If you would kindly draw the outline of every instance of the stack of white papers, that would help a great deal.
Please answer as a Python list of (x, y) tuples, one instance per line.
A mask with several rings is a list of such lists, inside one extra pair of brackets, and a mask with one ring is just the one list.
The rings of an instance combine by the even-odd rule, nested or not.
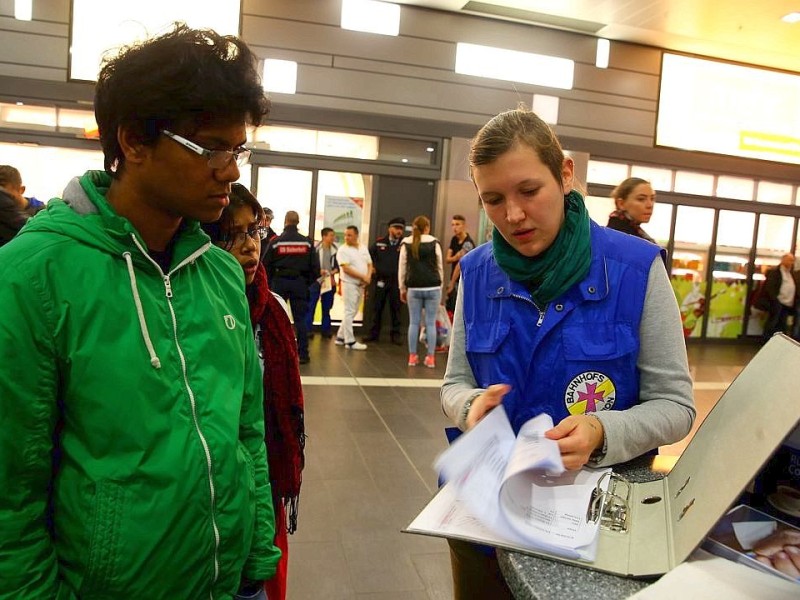
[(589, 508), (599, 481), (609, 469), (565, 472), (557, 443), (544, 437), (544, 432), (554, 427), (549, 415), (541, 415), (525, 423), (516, 439), (502, 405), (493, 410), (471, 430), (460, 437), (436, 460), (436, 467), (448, 483), (406, 529), (410, 532), (459, 538), (513, 549), (539, 551), (579, 560), (592, 561), (596, 555), (599, 522), (588, 518)]

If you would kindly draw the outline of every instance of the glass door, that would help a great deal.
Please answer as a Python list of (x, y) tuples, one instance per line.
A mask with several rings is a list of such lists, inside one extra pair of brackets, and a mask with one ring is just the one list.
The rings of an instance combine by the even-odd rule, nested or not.
[(260, 203), (274, 212), (274, 218), (271, 226), (278, 234), (282, 233), (286, 213), (292, 209), (299, 214), (300, 220), (298, 230), (306, 236), (309, 232), (313, 178), (313, 171), (280, 167), (259, 167), (256, 196)]
[(708, 252), (711, 241), (714, 219), (714, 209), (695, 207), (681, 205), (677, 207), (674, 247), (671, 270), (671, 281), (680, 309), (685, 337), (700, 337), (706, 310), (705, 304), (708, 264)]
[(750, 296), (749, 315), (746, 333), (750, 336), (762, 336), (768, 313), (752, 305), (752, 299), (757, 298), (760, 292), (759, 287), (763, 285), (767, 272), (778, 265), (782, 256), (791, 251), (794, 232), (794, 217), (762, 214), (759, 219), (756, 254), (751, 287), (753, 291)]
[[(318, 177), (313, 228), (315, 241), (321, 239), (321, 231), (325, 226), (335, 230), (337, 247), (344, 243), (344, 231), (349, 226), (357, 226), (359, 233), (359, 243), (368, 247), (368, 240), (374, 176), (360, 173), (329, 171), (318, 171)], [(334, 301), (331, 311), (332, 321), (339, 321), (343, 318), (344, 308), (340, 285), (334, 297)], [(363, 299), (354, 321), (355, 325), (363, 322)], [(314, 324), (321, 322), (321, 310), (319, 304), (314, 309)]]
[(755, 222), (755, 213), (721, 210), (718, 223), (715, 255), (713, 261), (710, 302), (707, 313), (708, 323), (706, 331), (706, 338), (736, 338), (741, 336), (747, 292), (747, 269), (749, 265), (749, 256)]

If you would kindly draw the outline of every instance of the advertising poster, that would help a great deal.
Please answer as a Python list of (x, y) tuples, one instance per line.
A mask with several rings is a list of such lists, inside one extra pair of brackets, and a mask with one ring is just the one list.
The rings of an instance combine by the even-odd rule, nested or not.
[(340, 244), (344, 243), (344, 232), (347, 227), (352, 225), (358, 227), (360, 233), (362, 226), (362, 216), (364, 199), (355, 197), (326, 195), (325, 200), (324, 209), (323, 226), (332, 228), (336, 234), (336, 243)]
[(712, 285), (710, 306), (706, 307), (705, 294), (705, 282), (673, 277), (671, 281), (679, 307), (685, 337), (700, 337), (704, 319), (708, 319), (707, 338), (738, 338), (742, 332), (744, 308), (746, 297), (746, 287), (743, 281), (735, 280), (715, 280)]

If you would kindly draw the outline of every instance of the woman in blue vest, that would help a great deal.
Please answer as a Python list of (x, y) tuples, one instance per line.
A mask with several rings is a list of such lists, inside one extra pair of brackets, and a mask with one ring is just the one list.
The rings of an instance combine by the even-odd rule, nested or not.
[[(532, 112), (520, 109), (499, 114), (485, 125), (473, 141), (470, 156), (471, 176), (487, 216), (494, 226), (492, 241), (470, 252), (461, 261), (461, 278), (447, 369), (441, 395), (443, 410), (464, 431), (501, 402), (516, 433), (529, 418), (547, 412), (557, 425), (546, 434), (558, 443), (566, 469), (617, 464), (687, 436), (696, 415), (678, 307), (657, 245), (597, 225), (589, 219), (581, 194), (575, 189), (573, 160), (565, 156), (553, 130)], [(451, 542), (455, 597), (511, 597), (493, 557), (464, 542)]]

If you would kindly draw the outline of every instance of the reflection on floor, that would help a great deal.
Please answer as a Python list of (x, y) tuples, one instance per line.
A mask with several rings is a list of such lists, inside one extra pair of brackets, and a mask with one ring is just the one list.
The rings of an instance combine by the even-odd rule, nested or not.
[[(452, 597), (448, 549), (443, 540), (400, 533), (436, 491), (436, 477), (430, 464), (445, 445), (443, 428), (449, 424), (440, 411), (438, 389), (447, 357), (438, 353), (436, 368), (406, 367), (407, 349), (387, 343), (371, 344), (367, 351), (349, 351), (317, 336), (310, 343), (311, 363), (301, 367), (306, 400), (307, 458), (301, 501), (298, 531), (290, 538), (289, 599), (442, 600)], [(697, 427), (725, 389), (757, 349), (753, 346), (690, 345), (688, 349), (698, 411)], [(688, 440), (662, 448), (662, 453), (678, 455)]]

